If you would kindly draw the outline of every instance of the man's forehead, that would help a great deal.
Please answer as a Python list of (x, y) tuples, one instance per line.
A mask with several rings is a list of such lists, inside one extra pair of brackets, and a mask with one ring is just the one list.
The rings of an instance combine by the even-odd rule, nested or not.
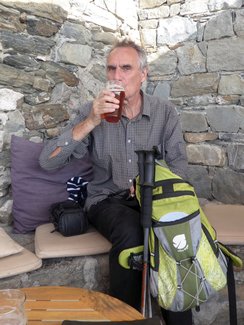
[(109, 55), (107, 59), (107, 64), (117, 65), (121, 66), (128, 65), (134, 65), (139, 62), (139, 58), (138, 54), (135, 49), (131, 48), (125, 48), (121, 47), (123, 48), (115, 48)]

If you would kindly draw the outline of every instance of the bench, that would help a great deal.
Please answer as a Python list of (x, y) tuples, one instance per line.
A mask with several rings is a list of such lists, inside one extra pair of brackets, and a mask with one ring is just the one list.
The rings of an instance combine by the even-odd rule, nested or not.
[(244, 245), (244, 206), (242, 205), (219, 204), (213, 203), (209, 203), (202, 206), (202, 208), (211, 224), (217, 232), (217, 239), (224, 244), (229, 245)]
[[(34, 243), (29, 251), (25, 246), (22, 251), (7, 257), (1, 258), (0, 267), (0, 278), (12, 276), (25, 272), (33, 271), (41, 267), (43, 260), (50, 259), (56, 259), (74, 257), (85, 257), (97, 255), (106, 255), (109, 251), (111, 247), (111, 243), (106, 240), (102, 235), (97, 232), (94, 228), (90, 227), (87, 233), (81, 235), (69, 237), (64, 237), (58, 232), (52, 232), (54, 226), (50, 223), (37, 226), (35, 233), (28, 235)], [(231, 205), (211, 203), (203, 204), (203, 210), (207, 216), (210, 222), (216, 230), (218, 240), (224, 244), (231, 245), (244, 245), (244, 206), (240, 205)], [(13, 238), (21, 243), (20, 239), (26, 236), (10, 234)]]
[(11, 227), (5, 227), (4, 229), (14, 242), (20, 244), (24, 251), (0, 259), (0, 288), (14, 288), (44, 285), (69, 285), (107, 292), (108, 288), (108, 254), (111, 244), (93, 228), (90, 228), (86, 234), (70, 237), (64, 237), (57, 232), (51, 233), (53, 226), (52, 224), (44, 224), (36, 228), (36, 233), (20, 234), (13, 234)]

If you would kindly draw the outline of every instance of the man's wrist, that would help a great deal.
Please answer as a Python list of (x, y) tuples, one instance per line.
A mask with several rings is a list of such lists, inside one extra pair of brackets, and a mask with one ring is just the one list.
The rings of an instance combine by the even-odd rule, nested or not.
[(87, 119), (81, 122), (74, 126), (72, 133), (73, 140), (78, 141), (80, 141), (84, 139), (95, 127), (96, 126), (91, 119), (87, 118)]

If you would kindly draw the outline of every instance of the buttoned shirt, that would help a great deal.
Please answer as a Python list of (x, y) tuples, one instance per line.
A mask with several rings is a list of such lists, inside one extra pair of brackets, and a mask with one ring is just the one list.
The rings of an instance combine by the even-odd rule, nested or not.
[[(122, 115), (121, 120), (117, 123), (109, 123), (104, 120), (89, 133), (85, 138), (80, 141), (75, 141), (72, 137), (72, 130), (73, 126), (87, 117), (92, 107), (92, 102), (88, 103), (81, 108), (79, 114), (69, 125), (67, 129), (58, 137), (48, 141), (44, 148), (40, 157), (40, 162), (42, 167), (49, 170), (66, 164), (72, 157), (81, 158), (88, 152), (89, 152), (93, 166), (93, 180), (89, 182), (87, 189), (88, 195), (85, 205), (87, 209), (92, 205), (108, 197), (110, 194), (130, 188), (133, 184), (134, 179), (138, 173), (138, 162), (136, 150), (152, 150), (153, 147), (157, 147), (161, 156), (166, 162), (171, 170), (182, 177), (186, 176), (187, 161), (184, 141), (177, 112), (174, 106), (168, 101), (142, 93), (142, 103), (141, 112), (137, 117), (130, 119)], [(53, 150), (61, 146), (61, 152), (55, 158), (48, 158)]]

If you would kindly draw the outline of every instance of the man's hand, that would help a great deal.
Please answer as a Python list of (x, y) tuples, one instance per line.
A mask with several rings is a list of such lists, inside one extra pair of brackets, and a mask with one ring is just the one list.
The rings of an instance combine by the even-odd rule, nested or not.
[(115, 94), (112, 92), (108, 90), (103, 90), (93, 102), (93, 104), (90, 113), (87, 118), (83, 121), (74, 126), (73, 131), (73, 139), (77, 141), (80, 141), (88, 135), (96, 126), (100, 124), (104, 114), (110, 112), (114, 112), (119, 106), (119, 100), (115, 98)]
[(96, 126), (101, 123), (101, 119), (103, 118), (104, 114), (113, 112), (117, 109), (119, 108), (119, 100), (115, 98), (115, 94), (112, 92), (108, 90), (104, 89), (98, 96), (94, 101), (93, 104), (91, 111), (88, 117), (93, 124), (95, 126)]

